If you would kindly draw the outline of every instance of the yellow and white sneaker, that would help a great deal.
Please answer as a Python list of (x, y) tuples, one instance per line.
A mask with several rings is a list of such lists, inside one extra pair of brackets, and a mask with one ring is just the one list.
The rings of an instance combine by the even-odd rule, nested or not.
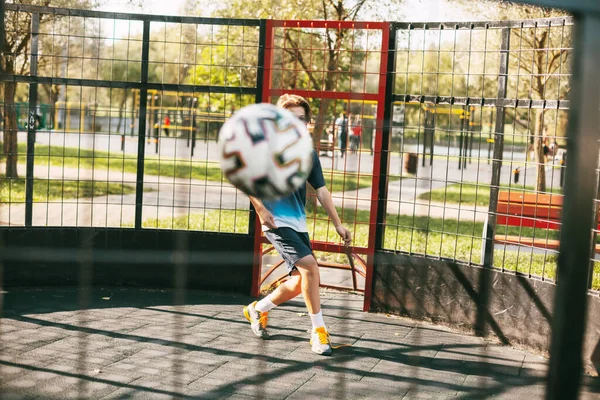
[(316, 354), (328, 356), (332, 354), (332, 348), (331, 344), (330, 337), (325, 327), (320, 327), (312, 332), (310, 341), (311, 345), (311, 350)]
[(268, 312), (260, 312), (255, 309), (257, 303), (256, 301), (245, 307), (244, 306), (243, 312), (247, 320), (251, 323), (251, 327), (254, 334), (258, 337), (264, 339), (268, 338), (268, 334), (266, 329), (268, 321)]

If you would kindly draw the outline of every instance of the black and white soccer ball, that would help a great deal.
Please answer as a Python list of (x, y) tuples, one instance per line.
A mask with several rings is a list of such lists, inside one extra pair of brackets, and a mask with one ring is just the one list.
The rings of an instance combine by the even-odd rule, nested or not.
[(265, 102), (244, 107), (233, 114), (222, 127), (219, 133), (218, 148), (222, 171), (229, 181), (237, 188), (249, 195), (263, 199), (274, 199), (286, 196), (299, 189), (305, 182), (312, 167), (313, 148), (312, 139), (304, 123), (289, 111)]

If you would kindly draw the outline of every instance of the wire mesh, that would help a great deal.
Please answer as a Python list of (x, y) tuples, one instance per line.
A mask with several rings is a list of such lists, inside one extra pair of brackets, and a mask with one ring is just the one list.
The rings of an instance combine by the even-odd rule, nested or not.
[[(36, 13), (16, 9), (7, 11), (6, 21), (15, 21), (6, 34), (16, 38), (38, 37), (39, 51), (33, 55), (28, 44), (15, 55), (17, 69), (11, 72), (4, 85), (15, 88), (15, 105), (5, 104), (7, 116), (17, 114), (16, 173), (9, 174), (3, 184), (0, 212), (3, 225), (24, 225), (28, 206), (32, 208), (32, 226), (53, 226), (134, 227), (137, 213), (142, 212), (142, 227), (240, 233), (249, 233), (249, 214), (247, 198), (231, 187), (221, 175), (215, 150), (218, 130), (223, 121), (237, 109), (254, 102), (257, 89), (258, 21), (203, 21), (165, 22), (159, 16), (150, 22), (149, 39), (143, 39), (144, 21), (153, 18), (125, 16), (111, 18), (111, 14), (70, 15), (51, 9), (40, 12), (41, 21), (39, 32), (31, 32), (29, 23), (16, 23), (20, 19), (29, 20)], [(23, 160), (28, 156), (25, 148), (28, 124), (28, 86), (34, 84), (40, 87), (35, 116), (35, 145), (32, 202), (27, 205)], [(29, 84), (21, 81), (28, 75), (29, 61), (34, 56), (39, 59), (37, 73), (30, 75)], [(141, 165), (144, 169), (142, 182), (136, 176)], [(148, 68), (148, 77), (143, 76), (144, 62)], [(139, 140), (144, 140), (145, 149), (140, 151)], [(144, 47), (148, 52), (148, 60), (143, 59)], [(142, 102), (146, 103), (144, 116), (141, 112)], [(141, 211), (135, 211), (141, 197)]]
[[(566, 154), (566, 120), (569, 90), (572, 22), (570, 18), (535, 21), (457, 24), (398, 24), (392, 127), (386, 225), (384, 248), (474, 264), (483, 264), (484, 230), (490, 213), (495, 215), (496, 225), (493, 265), (503, 270), (546, 279), (555, 279), (561, 204)], [(489, 208), (492, 187), (498, 188), (500, 201), (497, 209)], [(508, 56), (507, 70), (502, 70), (502, 53)], [(502, 31), (509, 35), (506, 48), (502, 48)], [(494, 158), (494, 146), (500, 146), (500, 158)], [(504, 113), (501, 126), (497, 125), (499, 112)], [(506, 86), (501, 88), (502, 76), (506, 76)], [(494, 170), (499, 174), (499, 180), (494, 182)]]
[[(184, 395), (179, 390), (187, 384), (194, 395), (217, 381), (224, 392), (257, 383), (251, 394), (262, 397), (267, 379), (279, 375), (289, 384), (290, 373), (312, 368), (289, 357), (253, 356), (276, 348), (265, 343), (242, 352), (230, 351), (240, 332), (231, 322), (239, 312), (237, 303), (223, 313), (203, 304), (184, 305), (190, 263), (208, 259), (221, 268), (226, 263), (222, 253), (188, 251), (195, 246), (184, 230), (249, 233), (248, 199), (225, 183), (214, 158), (216, 134), (221, 123), (235, 110), (254, 102), (259, 85), (258, 26), (256, 22), (215, 21), (127, 16), (124, 20), (96, 16), (48, 15), (42, 12), (40, 32), (10, 31), (18, 36), (37, 35), (39, 51), (26, 46), (14, 55), (25, 66), (2, 77), (6, 87), (14, 88), (18, 102), (4, 105), (16, 127), (3, 130), (18, 137), (8, 157), (30, 161), (27, 183), (13, 176), (3, 180), (0, 219), (5, 227), (26, 224), (29, 209), (35, 226), (147, 228), (177, 231), (170, 243), (154, 243), (168, 252), (107, 251), (100, 255), (93, 248), (94, 231), (81, 229), (77, 249), (52, 249), (28, 257), (71, 261), (79, 266), (78, 314), (58, 322), (35, 316), (14, 318), (53, 327), (50, 343), (37, 354), (48, 364), (31, 376), (37, 379), (57, 367), (56, 352), (76, 361), (77, 376), (63, 373), (77, 383), (76, 397), (89, 397), (101, 385), (113, 384), (114, 376), (82, 380), (81, 373), (105, 362), (93, 355), (106, 344), (91, 334), (120, 341), (115, 368), (153, 374), (168, 373), (173, 390), (155, 389), (156, 381), (127, 383), (117, 395)], [(389, 171), (384, 169), (387, 184), (384, 248), (474, 264), (484, 263), (484, 229), (490, 213), (497, 217), (493, 265), (502, 269), (553, 280), (563, 174), (569, 65), (571, 19), (519, 23), (399, 26), (393, 103), (382, 103), (382, 78), (385, 74), (384, 33), (359, 26), (316, 27), (285, 25), (276, 30), (272, 74), (272, 101), (283, 91), (296, 91), (308, 97), (317, 116), (310, 126), (325, 170), (326, 180), (344, 223), (352, 229), (356, 253), (374, 251), (377, 192), (379, 149), (383, 107), (393, 108)], [(458, 391), (455, 374), (440, 384), (439, 377), (419, 376), (423, 369), (399, 367), (389, 354), (416, 365), (441, 353), (441, 332), (383, 322), (384, 335), (368, 320), (366, 332), (351, 334), (372, 346), (380, 359), (357, 353), (358, 367), (347, 356), (328, 367), (338, 373), (333, 396), (342, 398), (353, 388), (352, 379), (368, 369), (372, 383), (392, 382), (388, 396), (398, 395), (398, 377), (389, 372), (397, 368), (410, 377), (409, 393), (413, 395), (424, 382)], [(118, 312), (91, 309), (94, 261), (116, 262), (125, 257), (144, 266), (174, 264), (174, 309), (142, 306), (143, 310)], [(314, 206), (314, 193), (309, 200), (310, 234), (319, 243), (338, 241), (333, 224)], [(243, 363), (229, 384), (230, 364), (207, 369), (189, 362), (206, 354), (232, 358), (258, 358), (254, 370)], [(477, 369), (476, 383), (465, 381), (474, 393), (501, 394), (508, 386), (487, 388), (488, 368), (480, 361), (467, 365), (468, 374)], [(347, 298), (329, 306), (339, 310), (338, 332), (350, 337)], [(505, 359), (506, 354), (477, 350), (478, 340), (453, 353), (476, 352), (478, 357)], [(344, 39), (344, 51), (329, 51), (326, 37), (333, 32)], [(77, 331), (77, 338), (55, 345), (58, 328)], [(132, 341), (146, 343), (145, 357), (134, 357)], [(409, 344), (398, 353), (396, 344), (385, 340), (393, 334)], [(31, 18), (30, 11), (10, 12), (8, 18)], [(28, 59), (39, 61), (36, 73), (27, 74)], [(99, 331), (99, 320), (108, 325), (116, 317), (120, 324)], [(509, 32), (511, 47), (502, 48), (503, 32)], [(517, 354), (517, 373), (523, 373), (523, 355)], [(499, 204), (492, 209), (494, 189), (500, 189)], [(211, 324), (206, 332), (198, 332), (197, 322)], [(502, 54), (508, 54), (509, 63), (503, 73)], [(35, 139), (35, 154), (24, 145)], [(30, 95), (35, 84), (41, 89), (35, 98)], [(597, 286), (598, 266), (590, 280)], [(24, 332), (16, 327), (9, 340)], [(35, 381), (25, 380), (16, 386), (25, 387)], [(227, 254), (227, 264), (237, 257)], [(149, 359), (157, 369), (147, 368)]]
[[(153, 20), (147, 42), (143, 37), (144, 20), (134, 17), (115, 18), (42, 12), (36, 55), (27, 43), (14, 54), (15, 63), (4, 78), (6, 87), (15, 92), (15, 104), (4, 104), (5, 132), (15, 120), (15, 167), (18, 172), (3, 180), (0, 219), (7, 226), (25, 225), (29, 206), (34, 226), (134, 227), (136, 212), (143, 214), (141, 227), (241, 233), (249, 233), (248, 200), (224, 181), (213, 154), (219, 125), (235, 110), (255, 101), (259, 75), (258, 22), (227, 23)], [(483, 228), (491, 212), (497, 216), (493, 267), (554, 280), (562, 187), (564, 180), (572, 21), (569, 17), (534, 21), (448, 24), (395, 24), (397, 31), (392, 112), (384, 248), (477, 264), (483, 264)], [(270, 86), (272, 101), (288, 89), (308, 97), (316, 115), (311, 124), (331, 192), (344, 223), (350, 225), (356, 249), (366, 249), (373, 234), (373, 178), (376, 131), (382, 76), (381, 30), (361, 26), (299, 26), (290, 21), (275, 28)], [(25, 179), (17, 178), (26, 157), (27, 128), (35, 124), (33, 189), (28, 203)], [(5, 17), (8, 36), (30, 36), (32, 12), (8, 10)], [(312, 237), (319, 242), (337, 241), (335, 229), (317, 209), (309, 209)], [(502, 51), (508, 55), (505, 95), (499, 97)], [(28, 117), (30, 84), (39, 86), (33, 122)], [(489, 209), (491, 188), (500, 191), (500, 210)], [(332, 52), (326, 35), (339, 34), (341, 47)], [(500, 160), (493, 157), (498, 134), (503, 141)], [(143, 48), (148, 50), (148, 76), (143, 79)], [(509, 46), (502, 50), (502, 31), (509, 31)], [(140, 131), (141, 103), (145, 102), (144, 133)], [(598, 288), (598, 266), (590, 279), (592, 287)], [(141, 164), (139, 141), (142, 133), (146, 143)], [(38, 64), (35, 75), (28, 74), (34, 55)], [(493, 183), (494, 163), (499, 164), (499, 182)], [(504, 126), (497, 128), (498, 112), (503, 112)], [(143, 182), (136, 177), (140, 165), (144, 167)], [(521, 203), (513, 203), (514, 196), (522, 196)]]
[[(120, 263), (144, 262), (145, 274), (158, 276), (155, 286), (172, 285), (172, 319), (160, 318), (162, 366), (176, 394), (186, 384), (188, 365), (183, 353), (187, 347), (183, 312), (188, 286), (195, 278), (193, 269), (213, 258), (212, 267), (225, 268), (242, 263), (229, 253), (226, 265), (218, 265), (225, 258), (190, 249), (206, 248), (211, 235), (194, 236), (191, 230), (238, 234), (219, 238), (235, 244), (240, 238), (249, 244), (250, 218), (247, 199), (226, 182), (217, 163), (216, 141), (218, 129), (231, 112), (255, 101), (258, 90), (257, 70), (259, 21), (167, 18), (159, 16), (138, 16), (12, 5), (5, 17), (12, 29), (7, 31), (12, 41), (23, 40), (24, 46), (13, 53), (14, 66), (1, 76), (6, 99), (16, 99), (3, 105), (4, 140), (9, 142), (6, 164), (0, 182), (0, 221), (5, 229), (26, 224), (26, 233), (40, 232), (46, 240), (57, 232), (58, 242), (40, 251), (33, 250), (34, 240), (11, 250), (3, 247), (2, 255), (44, 255), (37, 260), (52, 264), (53, 273), (64, 267), (71, 268), (77, 280), (77, 295), (70, 306), (78, 309), (69, 326), (76, 332), (61, 355), (73, 362), (73, 370), (79, 374), (104, 362), (94, 356), (103, 345), (91, 339), (89, 332), (98, 328), (99, 314), (94, 303), (96, 286), (106, 272)], [(67, 385), (57, 385), (65, 396), (94, 397), (97, 381), (70, 377)], [(246, 264), (253, 259), (242, 249), (233, 249)], [(136, 281), (121, 271), (120, 283)], [(124, 249), (107, 262), (104, 257), (116, 249)], [(57, 379), (52, 368), (44, 379)], [(168, 342), (175, 343), (172, 350), (163, 346)], [(7, 356), (7, 346), (2, 346), (3, 356)], [(139, 386), (147, 394), (154, 390)]]
[[(28, 88), (33, 81), (40, 86), (35, 118), (35, 167), (32, 200), (33, 226), (133, 227), (138, 191), (142, 191), (142, 227), (248, 233), (248, 200), (224, 182), (214, 156), (217, 128), (233, 111), (254, 102), (258, 71), (258, 25), (152, 21), (148, 43), (142, 38), (143, 20), (43, 14), (39, 30), (38, 71), (31, 82), (20, 78), (27, 76), (32, 53), (27, 45), (14, 55), (20, 70), (13, 70), (14, 105), (5, 104), (5, 113), (17, 116), (17, 159), (24, 160), (28, 123)], [(501, 197), (548, 195), (560, 199), (566, 159), (566, 118), (569, 90), (572, 19), (552, 19), (529, 22), (453, 24), (398, 24), (396, 47), (387, 211), (384, 248), (482, 265), (483, 226), (490, 212), (498, 212), (497, 240), (494, 250), (494, 266), (542, 278), (554, 279), (558, 232), (531, 222), (558, 206), (534, 201), (529, 205), (503, 204), (508, 214), (488, 209), (490, 188), (497, 186)], [(381, 31), (362, 27), (293, 26), (291, 21), (273, 31), (272, 100), (288, 89), (307, 95), (316, 114), (312, 125), (328, 184), (344, 223), (351, 225), (356, 248), (367, 249), (372, 221), (371, 201), (381, 63)], [(12, 178), (4, 180), (1, 219), (5, 225), (23, 225), (27, 208), (25, 180)], [(335, 230), (316, 209), (310, 211), (312, 238), (323, 243), (337, 240)], [(509, 30), (506, 96), (498, 97), (502, 30)], [(136, 178), (139, 157), (140, 101), (146, 100), (144, 178), (142, 185)], [(19, 19), (31, 20), (31, 13), (8, 10), (7, 35), (28, 35)], [(146, 99), (140, 99), (144, 44), (149, 48)], [(345, 51), (330, 51), (327, 35), (338, 31)], [(503, 133), (502, 160), (494, 160), (495, 136)], [(502, 163), (498, 186), (491, 181), (495, 161)], [(506, 121), (500, 133), (495, 128), (499, 109)]]

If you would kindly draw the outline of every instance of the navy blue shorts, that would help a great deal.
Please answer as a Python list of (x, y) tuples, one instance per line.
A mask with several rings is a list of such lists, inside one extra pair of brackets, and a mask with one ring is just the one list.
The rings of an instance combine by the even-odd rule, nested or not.
[(308, 233), (304, 232), (299, 232), (287, 227), (283, 227), (266, 231), (265, 230), (265, 235), (285, 261), (287, 268), (287, 273), (289, 274), (296, 269), (295, 263), (304, 257), (312, 254), (312, 249)]

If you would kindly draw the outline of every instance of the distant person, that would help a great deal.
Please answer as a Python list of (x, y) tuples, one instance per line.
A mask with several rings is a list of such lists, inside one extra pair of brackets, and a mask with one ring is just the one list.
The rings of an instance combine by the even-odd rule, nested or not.
[(169, 115), (167, 114), (164, 119), (164, 125), (163, 123), (164, 132), (167, 137), (169, 136), (169, 130), (171, 123), (171, 121)]
[(352, 153), (355, 154), (359, 147), (361, 139), (362, 131), (362, 123), (360, 115), (356, 114), (352, 120), (350, 132), (350, 148)]
[(341, 152), (341, 157), (343, 158), (347, 148), (348, 134), (348, 118), (346, 113), (342, 112), (339, 118), (336, 119), (335, 124), (335, 134), (338, 140), (338, 144)]
[(335, 137), (334, 131), (335, 131), (334, 127), (330, 126), (331, 127), (328, 127), (326, 132), (327, 134), (327, 140), (328, 144), (327, 151), (327, 155), (331, 157), (332, 158), (334, 157)]

